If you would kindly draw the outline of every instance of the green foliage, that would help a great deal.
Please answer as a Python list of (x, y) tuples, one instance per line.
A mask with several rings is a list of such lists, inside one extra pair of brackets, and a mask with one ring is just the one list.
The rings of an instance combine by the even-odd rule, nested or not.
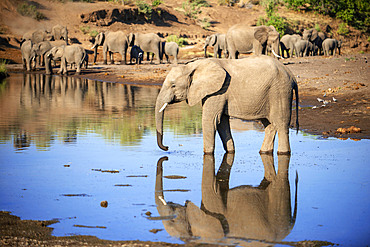
[(168, 36), (166, 40), (168, 41), (166, 42), (175, 42), (180, 46), (178, 47), (182, 47), (188, 44), (188, 43), (186, 38), (179, 37), (176, 35), (172, 35)]
[(143, 14), (147, 20), (151, 20), (152, 16), (153, 8), (157, 7), (164, 2), (161, 0), (153, 0), (151, 4), (151, 5), (141, 0), (137, 0), (136, 3), (137, 8), (138, 6), (138, 10), (139, 14)]
[(7, 69), (6, 67), (7, 61), (3, 59), (0, 59), (0, 72), (1, 74), (5, 74), (7, 73)]
[(340, 35), (347, 36), (349, 34), (349, 30), (347, 26), (347, 24), (343, 23), (341, 23), (338, 28), (337, 33)]
[(315, 29), (319, 32), (321, 32), (321, 29), (319, 24), (315, 24)]
[(152, 6), (153, 8), (157, 7), (163, 3), (163, 1), (161, 0), (153, 0), (152, 2)]
[(210, 4), (206, 1), (208, 0), (187, 0), (182, 3), (182, 9), (176, 8), (176, 10), (184, 12), (185, 15), (193, 19), (197, 19), (199, 14), (202, 12), (201, 9), (201, 7), (210, 7)]
[(315, 11), (319, 13), (339, 18), (345, 22), (357, 28), (366, 32), (370, 32), (370, 6), (369, 1), (359, 0), (284, 0), (288, 8), (291, 8), (296, 10), (300, 9), (304, 9), (310, 11)]
[(152, 10), (152, 6), (143, 1), (139, 0), (137, 2), (136, 0), (136, 5), (138, 8), (138, 10), (139, 14), (143, 14), (148, 20), (151, 19)]
[(24, 16), (27, 16), (37, 20), (38, 21), (45, 19), (46, 19), (45, 15), (38, 11), (35, 5), (29, 4), (25, 2), (17, 6), (17, 12)]
[(267, 26), (271, 25), (274, 26), (281, 36), (283, 36), (288, 25), (285, 19), (281, 17), (276, 13), (277, 9), (278, 0), (261, 0), (260, 3), (265, 9), (266, 14), (267, 18), (260, 17), (257, 21), (257, 26), (261, 25), (265, 25)]
[(209, 22), (208, 18), (204, 18), (200, 20), (200, 25), (203, 29), (207, 30), (211, 27), (211, 23)]
[(96, 30), (95, 29), (91, 30), (92, 29), (88, 26), (81, 26), (79, 27), (80, 29), (83, 33), (83, 34), (87, 34), (92, 37), (96, 37), (97, 36), (99, 32)]

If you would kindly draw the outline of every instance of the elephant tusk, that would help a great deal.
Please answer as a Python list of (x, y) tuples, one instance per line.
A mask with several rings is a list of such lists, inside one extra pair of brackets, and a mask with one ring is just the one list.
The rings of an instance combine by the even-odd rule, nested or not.
[(168, 104), (169, 103), (165, 103), (161, 108), (159, 111), (160, 112), (161, 112), (165, 109)]
[(277, 57), (283, 59), (284, 59), (284, 58), (275, 53), (274, 49), (272, 49), (272, 53)]
[(164, 200), (162, 196), (158, 196), (159, 199), (163, 204), (164, 205), (166, 206), (167, 204), (165, 200)]
[(96, 48), (95, 47), (95, 45), (90, 48), (92, 49)]

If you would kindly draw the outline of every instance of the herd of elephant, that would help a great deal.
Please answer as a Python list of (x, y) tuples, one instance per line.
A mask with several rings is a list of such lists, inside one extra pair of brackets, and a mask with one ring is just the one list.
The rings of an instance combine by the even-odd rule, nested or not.
[[(83, 65), (87, 68), (88, 64), (88, 52), (80, 45), (76, 44), (68, 45), (68, 31), (66, 27), (59, 25), (53, 27), (51, 32), (44, 30), (32, 30), (23, 35), (21, 42), (22, 61), (24, 68), (28, 71), (32, 70), (36, 65), (36, 58), (39, 58), (39, 66), (45, 66), (45, 74), (51, 74), (52, 70), (51, 61), (60, 61), (60, 68), (59, 73), (63, 74), (67, 74), (67, 64), (76, 65), (76, 74), (79, 74)], [(128, 49), (131, 46), (130, 55), (130, 65), (134, 59), (136, 64), (140, 64), (146, 51), (148, 60), (149, 60), (149, 54), (152, 53), (151, 63), (155, 55), (160, 64), (164, 55), (169, 63), (169, 56), (174, 57), (174, 63), (177, 64), (177, 59), (179, 51), (179, 45), (175, 42), (162, 42), (160, 37), (154, 33), (130, 33), (128, 35), (121, 31), (114, 32), (110, 31), (105, 32), (100, 32), (95, 38), (95, 42), (92, 48), (94, 51), (94, 63), (96, 62), (97, 54), (97, 50), (99, 46), (103, 46), (103, 52), (104, 64), (107, 64), (107, 56), (108, 52), (112, 64), (114, 64), (113, 53), (119, 53), (122, 57), (121, 64), (127, 64), (126, 57)]]
[[(335, 55), (337, 49), (340, 56), (340, 49), (343, 42), (330, 38), (326, 38), (326, 35), (322, 32), (318, 32), (315, 28), (304, 30), (303, 35), (295, 34), (292, 35), (288, 34), (281, 37), (278, 31), (272, 26), (247, 27), (241, 24), (237, 24), (230, 28), (226, 34), (212, 34), (206, 38), (204, 49), (205, 57), (207, 57), (207, 46), (213, 46), (214, 50), (214, 56), (220, 58), (222, 57), (222, 52), (224, 53), (224, 57), (234, 58), (238, 58), (239, 54), (246, 54), (253, 53), (256, 55), (266, 54), (269, 52), (278, 57), (286, 58), (293, 57), (293, 54), (298, 57), (320, 55)], [(280, 54), (280, 48), (281, 50), (281, 57)]]

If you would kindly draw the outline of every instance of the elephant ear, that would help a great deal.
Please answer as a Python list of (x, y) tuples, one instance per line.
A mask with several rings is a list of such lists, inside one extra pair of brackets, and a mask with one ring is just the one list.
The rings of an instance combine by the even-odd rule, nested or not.
[(188, 102), (191, 107), (199, 102), (205, 97), (219, 91), (222, 87), (226, 79), (227, 73), (215, 59), (207, 59), (194, 62), (186, 66), (187, 72), (189, 76)]
[(211, 46), (214, 46), (216, 44), (217, 40), (217, 35), (214, 34), (210, 36), (210, 42), (209, 42)]
[(215, 217), (207, 214), (196, 206), (195, 204), (189, 201), (186, 208), (186, 212), (193, 236), (196, 236), (204, 238), (224, 238), (224, 231), (220, 221)]
[(260, 26), (262, 27), (257, 27), (255, 30), (254, 36), (256, 40), (257, 40), (262, 44), (266, 43), (266, 42), (268, 38), (268, 28), (264, 26)]
[(312, 43), (318, 36), (318, 32), (315, 28), (314, 30), (313, 28), (312, 33), (310, 40)]

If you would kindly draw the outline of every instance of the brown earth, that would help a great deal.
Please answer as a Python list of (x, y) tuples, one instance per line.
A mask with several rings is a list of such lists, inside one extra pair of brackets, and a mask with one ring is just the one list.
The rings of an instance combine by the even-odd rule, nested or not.
[[(202, 23), (186, 16), (174, 8), (181, 8), (182, 1), (164, 0), (155, 13), (151, 21), (137, 14), (137, 8), (133, 5), (123, 6), (119, 4), (100, 2), (91, 3), (69, 2), (64, 3), (54, 0), (31, 0), (48, 19), (41, 21), (19, 15), (15, 9), (24, 0), (1, 0), (0, 5), (0, 59), (7, 59), (9, 71), (22, 71), (19, 41), (25, 31), (38, 28), (51, 29), (56, 23), (68, 26), (71, 42), (79, 43), (87, 49), (91, 47), (90, 31), (117, 30), (158, 33), (163, 37), (173, 34), (187, 38), (190, 45), (180, 48), (180, 64), (194, 58), (203, 56), (204, 37), (215, 32), (225, 33), (230, 26), (241, 21), (252, 26), (264, 12), (260, 6), (248, 4), (246, 8), (219, 6), (216, 0), (210, 0), (212, 8), (203, 8), (198, 20), (205, 18), (211, 23), (209, 30), (201, 28)], [(299, 113), (300, 129), (308, 133), (317, 134), (325, 137), (332, 136), (357, 140), (370, 138), (369, 103), (369, 85), (370, 71), (367, 36), (351, 28), (348, 36), (344, 37), (337, 34), (338, 20), (310, 13), (288, 11), (283, 7), (279, 7), (279, 15), (288, 19), (293, 31), (309, 27), (313, 27), (317, 24), (332, 37), (344, 39), (344, 45), (341, 56), (329, 57), (316, 57), (294, 58), (281, 60), (296, 75), (299, 87), (300, 108)], [(20, 246), (29, 245), (38, 246), (42, 245), (49, 246), (65, 245), (72, 246), (90, 245), (99, 246), (105, 245), (120, 246), (176, 246), (171, 244), (128, 241), (118, 242), (100, 240), (94, 237), (82, 236), (75, 236), (63, 238), (51, 237), (51, 229), (46, 226), (54, 222), (22, 221), (16, 217), (3, 212), (0, 216), (0, 245)], [(100, 48), (97, 64), (89, 67), (80, 77), (106, 81), (160, 87), (167, 73), (175, 65), (169, 64), (150, 64), (146, 61), (141, 65), (101, 65), (102, 53)], [(325, 107), (317, 98), (328, 101)], [(35, 73), (42, 73), (43, 69), (38, 69)], [(119, 56), (115, 56), (116, 61), (120, 60)], [(305, 242), (306, 246), (315, 246)], [(299, 246), (300, 242), (293, 245)]]

